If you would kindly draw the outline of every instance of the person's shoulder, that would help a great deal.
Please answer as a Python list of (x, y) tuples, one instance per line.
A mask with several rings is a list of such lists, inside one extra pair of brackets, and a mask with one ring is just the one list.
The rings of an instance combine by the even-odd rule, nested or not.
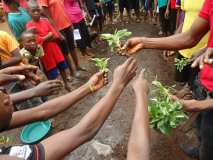
[(0, 31), (0, 38), (12, 37), (9, 35), (10, 34), (4, 31)]

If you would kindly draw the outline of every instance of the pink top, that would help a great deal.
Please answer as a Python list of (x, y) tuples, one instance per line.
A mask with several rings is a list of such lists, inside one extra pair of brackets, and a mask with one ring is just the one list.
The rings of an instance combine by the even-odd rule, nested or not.
[(71, 22), (75, 24), (76, 23), (78, 23), (84, 19), (84, 17), (78, 1), (79, 0), (64, 0), (64, 3), (65, 9), (69, 17)]

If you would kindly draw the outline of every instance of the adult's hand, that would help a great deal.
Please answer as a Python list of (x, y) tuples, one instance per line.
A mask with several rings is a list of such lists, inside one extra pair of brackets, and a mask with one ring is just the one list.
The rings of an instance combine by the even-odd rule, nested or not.
[(56, 94), (59, 90), (63, 88), (63, 83), (59, 80), (49, 80), (51, 81), (46, 81), (41, 83), (32, 89), (33, 91), (34, 96), (37, 97), (44, 96), (48, 96), (54, 94)]
[(140, 74), (136, 80), (132, 83), (132, 86), (136, 94), (138, 93), (142, 93), (140, 92), (147, 94), (149, 93), (149, 85), (147, 81), (144, 77), (144, 74), (145, 70), (143, 69), (140, 73)]
[(113, 74), (113, 85), (116, 85), (114, 86), (124, 88), (133, 77), (135, 77), (136, 73), (138, 67), (137, 62), (134, 58), (128, 58), (124, 63), (116, 68)]
[(194, 68), (198, 66), (199, 66), (200, 70), (201, 69), (203, 68), (205, 64), (211, 65), (213, 68), (213, 48), (207, 48), (205, 52), (201, 55), (197, 57), (194, 61), (191, 66), (193, 67), (191, 68)]
[(143, 49), (144, 46), (142, 42), (142, 38), (140, 37), (134, 37), (132, 38), (131, 38), (128, 40), (127, 41), (120, 50), (119, 53), (122, 55), (129, 55), (133, 54), (142, 49)]
[(108, 75), (104, 72), (99, 72), (95, 74), (89, 79), (88, 83), (91, 90), (92, 91), (94, 91), (92, 92), (96, 91), (100, 89), (108, 83), (107, 76)]

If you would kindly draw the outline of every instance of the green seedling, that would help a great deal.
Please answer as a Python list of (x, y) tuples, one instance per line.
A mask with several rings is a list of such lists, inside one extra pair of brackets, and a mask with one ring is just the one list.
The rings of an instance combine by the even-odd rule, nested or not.
[(98, 67), (100, 71), (107, 72), (109, 71), (108, 66), (108, 62), (110, 58), (93, 58), (91, 59), (94, 63), (96, 67), (97, 66)]
[(183, 58), (181, 59), (175, 58), (175, 63), (176, 69), (180, 72), (182, 72), (185, 66), (187, 66), (189, 64), (188, 59), (189, 58)]
[(114, 34), (108, 34), (110, 33), (102, 34), (101, 35), (101, 39), (106, 40), (108, 42), (108, 46), (109, 45), (112, 52), (117, 50), (117, 49), (121, 47), (121, 43), (120, 41), (125, 38), (131, 36), (129, 35), (133, 34), (126, 29), (122, 29), (124, 30), (115, 30)]
[(183, 112), (182, 108), (182, 104), (178, 101), (175, 101), (171, 99), (171, 92), (175, 90), (174, 87), (165, 87), (158, 81), (156, 80), (152, 82), (152, 86), (153, 88), (151, 92), (151, 97), (152, 97), (149, 102), (149, 106), (148, 108), (150, 120), (150, 127), (162, 133), (167, 135), (175, 128), (182, 123), (187, 119), (187, 115)]

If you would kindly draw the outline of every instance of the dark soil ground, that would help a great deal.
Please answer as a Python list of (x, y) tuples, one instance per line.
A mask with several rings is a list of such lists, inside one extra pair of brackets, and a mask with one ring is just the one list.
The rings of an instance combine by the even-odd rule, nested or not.
[[(82, 146), (67, 157), (70, 160), (99, 160), (103, 159), (108, 160), (124, 160), (126, 156), (129, 133), (134, 111), (134, 95), (131, 86), (128, 86), (123, 93), (117, 103), (112, 113), (102, 128), (93, 141), (90, 142)], [(179, 144), (188, 143), (188, 139), (191, 140), (194, 134), (188, 133), (186, 134), (179, 129), (169, 136), (165, 136), (153, 131), (151, 133), (151, 160), (190, 160), (184, 156), (184, 155), (179, 148)], [(153, 50), (143, 50), (134, 56), (138, 61), (140, 68), (146, 68), (146, 76), (150, 83), (157, 75), (158, 80), (167, 85), (171, 85), (175, 84), (174, 80), (174, 67), (172, 63), (173, 59), (166, 61), (162, 58), (161, 51)], [(49, 136), (64, 129), (73, 127), (90, 109), (100, 98), (104, 96), (110, 84), (100, 91), (85, 98), (65, 112), (59, 115), (55, 118), (56, 124), (49, 135)], [(109, 73), (109, 81), (111, 81), (112, 73), (116, 66), (124, 62), (126, 58), (110, 53), (105, 43), (100, 45), (95, 45), (94, 53), (99, 57), (111, 57), (109, 67), (111, 71)], [(158, 31), (157, 27), (147, 23), (134, 23), (123, 27), (133, 32), (133, 36), (156, 36)], [(82, 58), (82, 65), (87, 68), (89, 72), (84, 80), (76, 80), (71, 84), (73, 89), (83, 84), (90, 75), (96, 72), (96, 70), (94, 66), (86, 60)], [(93, 147), (94, 140), (111, 147), (113, 152), (105, 156), (99, 155)], [(0, 135), (9, 135), (14, 138), (13, 143), (20, 143), (19, 136), (21, 129), (22, 128), (3, 133)], [(105, 27), (107, 32), (114, 29), (111, 27)], [(1, 28), (7, 28), (1, 24), (0, 24)], [(121, 27), (115, 26), (116, 29)]]

